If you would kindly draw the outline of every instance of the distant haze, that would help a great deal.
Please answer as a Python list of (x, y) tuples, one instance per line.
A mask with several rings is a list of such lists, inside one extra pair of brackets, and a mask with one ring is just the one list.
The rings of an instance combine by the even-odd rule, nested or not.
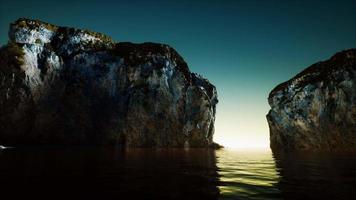
[(0, 0), (0, 44), (6, 44), (8, 27), (9, 23), (21, 17), (37, 19), (58, 25), (84, 28), (107, 34), (117, 41), (145, 42), (146, 41), (164, 43), (171, 45), (183, 56), (193, 72), (197, 72), (210, 80), (217, 87), (220, 101), (218, 105), (215, 137), (215, 141), (227, 146), (240, 147), (267, 147), (269, 143), (269, 133), (268, 126), (265, 116), (269, 109), (267, 98), (268, 94), (273, 87), (282, 82), (287, 80), (306, 67), (316, 62), (327, 59), (335, 53), (342, 50), (356, 47), (356, 1), (352, 0), (324, 1), (261, 1), (213, 0), (190, 1), (186, 0), (174, 1), (139, 1), (135, 0), (125, 1), (96, 1), (92, 0), (64, 1), (33, 0), (11, 1)]

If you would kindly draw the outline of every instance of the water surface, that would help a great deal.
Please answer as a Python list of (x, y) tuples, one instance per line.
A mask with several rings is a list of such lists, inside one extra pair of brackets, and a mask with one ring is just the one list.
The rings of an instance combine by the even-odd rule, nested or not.
[(103, 199), (321, 199), (352, 199), (356, 197), (356, 156), (352, 154), (334, 154), (330, 155), (318, 153), (286, 154), (274, 154), (269, 150), (248, 151), (239, 150), (173, 149), (131, 149), (109, 148), (79, 147), (73, 148), (53, 147), (42, 148), (15, 148), (0, 150), (0, 192), (3, 197), (10, 196), (14, 199), (20, 197), (43, 199), (90, 199), (94, 198)]
[(281, 192), (278, 188), (279, 174), (276, 168), (276, 164), (270, 149), (260, 149), (258, 150), (220, 150), (216, 152), (217, 158), (217, 163), (219, 175), (219, 183), (218, 187), (220, 192), (220, 199), (234, 199), (238, 197), (240, 199), (281, 199)]

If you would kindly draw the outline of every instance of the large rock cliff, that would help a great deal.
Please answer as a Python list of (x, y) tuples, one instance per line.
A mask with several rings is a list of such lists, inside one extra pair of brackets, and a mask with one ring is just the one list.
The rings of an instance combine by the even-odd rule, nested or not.
[(117, 144), (135, 147), (168, 146), (175, 147), (189, 146), (198, 147), (205, 147), (213, 144), (214, 124), (217, 100), (216, 88), (207, 80), (196, 74), (191, 73), (185, 61), (175, 50), (167, 45), (150, 43), (136, 44), (125, 42), (114, 43), (108, 36), (90, 31), (56, 26), (35, 20), (20, 19), (10, 25), (9, 36), (11, 41), (0, 50), (0, 144), (10, 145), (33, 144)]
[(356, 150), (356, 48), (338, 53), (326, 61), (317, 63), (309, 67), (290, 80), (277, 86), (270, 94), (268, 99), (271, 109), (267, 116), (270, 129), (270, 145), (273, 150)]

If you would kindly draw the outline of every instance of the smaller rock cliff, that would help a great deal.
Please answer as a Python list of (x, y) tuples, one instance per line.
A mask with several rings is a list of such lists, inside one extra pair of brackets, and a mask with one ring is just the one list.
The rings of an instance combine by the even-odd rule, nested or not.
[(216, 88), (207, 80), (189, 70), (188, 66), (181, 56), (169, 45), (150, 43), (136, 44), (125, 42), (115, 43), (106, 35), (85, 30), (57, 26), (36, 20), (20, 19), (10, 25), (9, 35), (10, 39), (9, 44), (0, 49), (0, 144), (8, 145), (35, 144), (115, 144), (136, 147), (182, 147), (188, 145), (194, 147), (206, 147), (214, 144), (212, 140), (214, 128), (216, 105), (218, 101)]
[(290, 80), (279, 85), (271, 91), (268, 99), (271, 109), (267, 115), (270, 131), (270, 145), (273, 150), (356, 150), (356, 49), (351, 49), (336, 54), (328, 60), (314, 64), (303, 71)]

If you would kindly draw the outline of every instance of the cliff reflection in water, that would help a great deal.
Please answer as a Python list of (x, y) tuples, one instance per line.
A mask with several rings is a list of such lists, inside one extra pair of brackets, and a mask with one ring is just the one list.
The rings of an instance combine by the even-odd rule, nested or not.
[(306, 153), (302, 154), (272, 154), (270, 150), (257, 151), (190, 149), (130, 149), (80, 147), (76, 148), (13, 148), (0, 151), (0, 189), (2, 197), (10, 196), (14, 199), (22, 197), (41, 199), (168, 199), (318, 199), (353, 199), (356, 194), (356, 157), (352, 154), (335, 154), (331, 155)]
[(287, 154), (275, 153), (274, 155), (276, 162), (277, 170), (281, 177), (278, 186), (282, 192), (283, 197), (287, 199), (356, 199), (356, 153), (319, 153), (303, 152), (301, 153)]
[(0, 190), (2, 196), (10, 196), (14, 199), (21, 197), (43, 199), (130, 199), (217, 199), (219, 192), (217, 186), (217, 177), (215, 150), (199, 149), (184, 150), (180, 149), (124, 149), (79, 147), (77, 148), (15, 148), (0, 152)]

